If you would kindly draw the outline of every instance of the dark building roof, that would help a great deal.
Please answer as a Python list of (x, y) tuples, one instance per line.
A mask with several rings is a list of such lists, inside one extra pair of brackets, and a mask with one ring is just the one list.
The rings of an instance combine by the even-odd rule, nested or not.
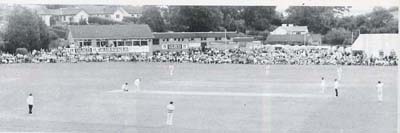
[[(225, 32), (156, 32), (152, 34), (154, 34), (155, 38), (199, 38), (204, 37), (208, 38), (221, 37), (225, 37)], [(242, 33), (230, 32), (226, 32), (226, 36), (229, 37), (245, 37), (246, 35)]]
[(69, 26), (69, 30), (71, 34), (72, 38), (77, 39), (117, 39), (138, 38), (154, 38), (154, 37), (151, 30), (148, 25), (140, 24), (132, 24), (128, 25), (83, 25)]
[(269, 35), (267, 38), (267, 43), (304, 43), (304, 41), (308, 42), (313, 41), (321, 41), (321, 35), (319, 34), (308, 34), (304, 35), (296, 34), (291, 34), (287, 35)]

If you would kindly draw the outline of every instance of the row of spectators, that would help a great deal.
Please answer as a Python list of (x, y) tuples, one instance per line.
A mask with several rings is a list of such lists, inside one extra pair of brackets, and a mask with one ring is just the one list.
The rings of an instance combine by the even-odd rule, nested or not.
[(89, 62), (115, 62), (122, 61), (129, 62), (127, 61), (140, 62), (167, 62), (190, 63), (221, 64), (227, 63), (234, 64), (279, 64), (302, 65), (333, 65), (337, 64), (346, 65), (397, 65), (397, 58), (394, 53), (388, 56), (383, 56), (379, 58), (375, 57), (371, 57), (361, 54), (355, 54), (342, 48), (302, 47), (259, 47), (261, 48), (247, 49), (231, 49), (227, 50), (211, 49), (190, 49), (186, 51), (172, 52), (163, 52), (157, 51), (150, 55), (138, 54), (140, 55), (130, 55), (126, 54), (124, 55), (110, 54), (106, 55), (100, 54), (71, 54), (65, 49), (54, 49), (50, 51), (40, 50), (42, 51), (34, 51), (28, 55), (22, 55), (0, 54), (1, 63), (55, 63), (62, 62), (66, 63)]

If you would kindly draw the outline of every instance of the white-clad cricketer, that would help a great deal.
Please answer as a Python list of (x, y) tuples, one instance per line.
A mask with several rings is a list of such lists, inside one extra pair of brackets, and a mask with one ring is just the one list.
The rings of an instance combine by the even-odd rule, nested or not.
[(140, 91), (140, 88), (141, 78), (137, 78), (134, 82), (135, 86), (136, 86), (136, 90), (139, 91)]
[(173, 106), (173, 101), (169, 101), (171, 102), (166, 106), (167, 110), (167, 117), (166, 124), (168, 125), (172, 125), (173, 123), (173, 115), (175, 108), (174, 104)]
[(123, 91), (128, 91), (128, 83), (124, 83), (121, 88)]
[(29, 112), (27, 113), (32, 114), (33, 107), (34, 103), (34, 98), (32, 94), (31, 92), (26, 100), (28, 105)]
[(378, 101), (381, 102), (383, 101), (383, 83), (380, 81), (379, 80), (377, 86), (376, 84), (377, 93)]

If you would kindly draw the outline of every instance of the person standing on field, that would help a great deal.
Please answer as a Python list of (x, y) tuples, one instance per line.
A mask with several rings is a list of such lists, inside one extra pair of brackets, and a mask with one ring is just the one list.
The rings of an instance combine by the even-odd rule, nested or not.
[(34, 103), (34, 98), (32, 94), (33, 93), (30, 93), (26, 101), (27, 101), (29, 112), (27, 113), (32, 114), (33, 107)]
[(134, 83), (136, 87), (136, 91), (140, 91), (140, 86), (141, 78), (137, 78), (134, 82)]
[(173, 123), (173, 113), (175, 109), (175, 106), (173, 105), (173, 101), (169, 101), (171, 102), (166, 106), (167, 110), (167, 117), (166, 124), (168, 125), (172, 125)]
[(321, 93), (324, 93), (326, 88), (326, 85), (324, 77), (322, 77), (321, 80)]
[(337, 98), (338, 96), (339, 83), (337, 79), (334, 79), (334, 88), (336, 96)]
[(383, 100), (383, 83), (380, 82), (382, 81), (378, 81), (378, 84), (376, 86), (377, 92), (378, 96), (377, 94), (378, 100), (380, 102), (384, 101)]

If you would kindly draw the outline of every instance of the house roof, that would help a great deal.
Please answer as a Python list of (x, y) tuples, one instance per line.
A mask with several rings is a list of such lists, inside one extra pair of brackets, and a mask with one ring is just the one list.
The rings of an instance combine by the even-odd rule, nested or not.
[(310, 40), (317, 41), (321, 41), (322, 36), (319, 34), (310, 34), (304, 35), (294, 34), (291, 34), (287, 35), (270, 35), (267, 37), (267, 41), (268, 43), (285, 42), (302, 42), (306, 40), (307, 41), (312, 41)]
[(103, 39), (117, 39), (138, 38), (154, 38), (154, 37), (149, 26), (148, 25), (140, 24), (132, 24), (128, 25), (81, 25), (69, 26), (69, 30), (73, 39), (92, 39), (96, 38)]
[(267, 38), (267, 42), (303, 42), (305, 38), (305, 35), (299, 35), (295, 34), (297, 35), (269, 35)]
[[(155, 38), (198, 38), (205, 37), (209, 38), (218, 37), (225, 37), (225, 32), (156, 32), (152, 34), (154, 34)], [(226, 36), (229, 37), (244, 37), (247, 36), (242, 33), (230, 32), (226, 32)]]
[(308, 31), (308, 30), (307, 26), (281, 26), (277, 28), (273, 31), (273, 32), (277, 30), (284, 30), (290, 32), (304, 32)]
[(113, 6), (92, 6), (89, 5), (85, 6), (80, 6), (78, 7), (84, 10), (89, 14), (113, 14), (117, 9), (118, 11), (119, 7)]

